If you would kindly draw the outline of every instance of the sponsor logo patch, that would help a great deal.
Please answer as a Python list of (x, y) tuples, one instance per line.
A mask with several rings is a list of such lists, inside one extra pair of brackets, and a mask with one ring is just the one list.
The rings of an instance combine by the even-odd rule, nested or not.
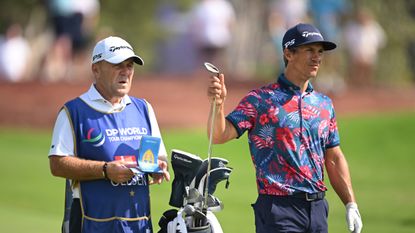
[(94, 128), (90, 128), (87, 133), (86, 137), (82, 140), (82, 142), (91, 144), (92, 146), (97, 147), (102, 146), (105, 142), (105, 135), (98, 129)]

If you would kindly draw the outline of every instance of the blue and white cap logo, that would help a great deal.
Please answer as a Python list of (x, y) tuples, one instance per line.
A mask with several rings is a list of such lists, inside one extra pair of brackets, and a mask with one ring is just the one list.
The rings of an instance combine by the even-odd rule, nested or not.
[(113, 64), (118, 64), (130, 58), (133, 58), (135, 63), (141, 65), (145, 64), (142, 58), (135, 54), (133, 49), (131, 45), (126, 41), (120, 37), (110, 36), (98, 42), (95, 47), (92, 54), (92, 64), (96, 63), (103, 60)]
[(313, 26), (309, 24), (299, 24), (289, 29), (284, 35), (282, 43), (283, 49), (288, 48), (293, 48), (298, 46), (303, 45), (314, 43), (322, 43), (324, 50), (331, 50), (336, 48), (337, 46), (335, 43), (325, 40), (319, 30)]

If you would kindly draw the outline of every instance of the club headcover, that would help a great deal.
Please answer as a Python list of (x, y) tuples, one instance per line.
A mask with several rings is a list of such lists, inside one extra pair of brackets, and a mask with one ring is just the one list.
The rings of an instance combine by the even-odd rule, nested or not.
[[(216, 189), (217, 184), (223, 180), (227, 180), (226, 187), (227, 188), (229, 184), (229, 178), (230, 174), (232, 171), (232, 169), (228, 167), (220, 167), (214, 169), (210, 171), (209, 180), (208, 194), (214, 195), (213, 194)], [(199, 184), (198, 188), (199, 192), (203, 193), (204, 195), (204, 191), (206, 184), (206, 180), (207, 174), (205, 174), (202, 178)]]
[[(202, 164), (199, 168), (195, 177), (190, 186), (192, 189), (193, 187), (198, 189), (202, 177), (206, 175), (208, 167), (208, 159), (204, 159)], [(227, 163), (228, 165), (228, 160), (227, 160), (223, 158), (216, 157), (212, 157), (211, 160), (211, 165), (210, 169), (211, 171), (214, 169), (222, 167), (226, 167)]]
[(201, 158), (193, 154), (179, 150), (173, 148), (171, 156), (171, 162), (174, 173), (174, 179), (172, 183), (172, 189), (169, 204), (172, 206), (180, 208), (184, 205), (184, 199), (187, 195), (186, 189), (187, 191), (192, 181), (196, 175), (199, 168), (203, 162)]

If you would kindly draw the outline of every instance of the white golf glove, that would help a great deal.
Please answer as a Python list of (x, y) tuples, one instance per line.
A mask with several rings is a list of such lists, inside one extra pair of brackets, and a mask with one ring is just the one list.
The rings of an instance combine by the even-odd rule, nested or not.
[(353, 202), (349, 202), (346, 206), (346, 219), (349, 231), (353, 233), (360, 233), (362, 229), (363, 225), (360, 214), (358, 208), (357, 204)]

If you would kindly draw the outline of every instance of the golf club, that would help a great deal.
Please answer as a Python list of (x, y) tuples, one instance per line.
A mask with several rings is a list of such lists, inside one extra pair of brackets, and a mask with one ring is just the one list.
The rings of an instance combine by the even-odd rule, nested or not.
[(207, 70), (215, 74), (219, 74), (220, 72), (218, 68), (212, 64), (207, 62), (205, 62), (204, 65)]
[(195, 188), (190, 188), (192, 189), (189, 189), (188, 195), (185, 199), (185, 204), (193, 204), (197, 202), (199, 202), (203, 200), (202, 194)]
[(190, 205), (185, 205), (183, 209), (183, 212), (187, 215), (193, 215), (196, 210), (194, 206)]
[[(210, 130), (209, 140), (208, 149), (208, 161), (207, 174), (207, 178), (206, 180), (207, 184), (204, 191), (204, 198), (205, 198), (202, 211), (205, 215), (207, 213), (208, 203), (208, 186), (211, 163), (212, 145), (212, 144), (214, 125), (215, 121), (216, 109), (216, 98), (214, 98), (212, 105), (211, 121)], [(218, 76), (220, 72), (218, 68), (212, 64), (205, 61), (204, 65), (207, 70), (212, 73)]]

